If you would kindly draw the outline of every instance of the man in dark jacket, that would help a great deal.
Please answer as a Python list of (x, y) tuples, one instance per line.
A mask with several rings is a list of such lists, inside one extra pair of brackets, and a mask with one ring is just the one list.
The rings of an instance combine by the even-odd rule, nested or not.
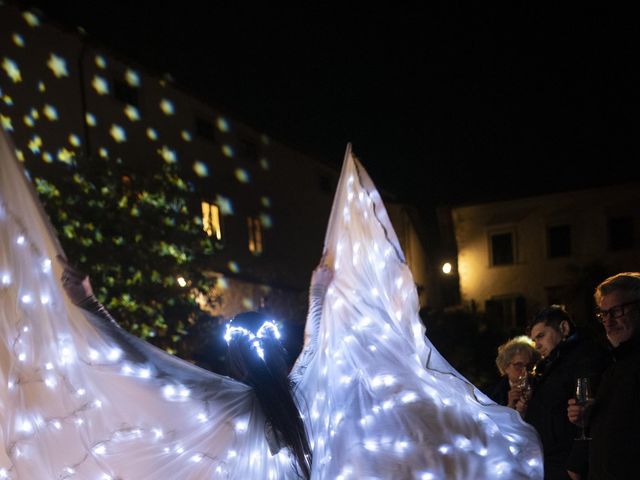
[(540, 311), (528, 324), (528, 333), (543, 358), (536, 368), (536, 381), (531, 399), (527, 403), (521, 402), (516, 408), (523, 412), (525, 420), (536, 428), (540, 436), (544, 452), (544, 468), (546, 480), (567, 480), (572, 467), (568, 463), (574, 440), (579, 431), (567, 418), (567, 401), (575, 396), (576, 378), (581, 377), (590, 377), (594, 384), (607, 365), (609, 356), (605, 348), (597, 345), (576, 329), (570, 316), (562, 306), (553, 305)]
[[(593, 405), (586, 412), (586, 424), (590, 432), (591, 440), (588, 451), (588, 478), (595, 480), (609, 480), (639, 478), (638, 461), (640, 457), (640, 272), (618, 274), (607, 279), (597, 287), (594, 295), (598, 310), (596, 315), (603, 323), (615, 360), (605, 372)], [(568, 411), (568, 419), (577, 424), (582, 424), (584, 408), (570, 401)]]

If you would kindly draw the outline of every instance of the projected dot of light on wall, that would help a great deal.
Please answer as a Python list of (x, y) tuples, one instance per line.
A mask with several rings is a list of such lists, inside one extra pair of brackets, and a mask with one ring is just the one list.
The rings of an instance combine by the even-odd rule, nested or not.
[(92, 80), (91, 84), (95, 91), (100, 95), (105, 95), (109, 94), (109, 85), (106, 79), (100, 76), (95, 75)]
[(12, 40), (15, 45), (19, 47), (24, 47), (25, 45), (24, 39), (21, 34), (15, 33), (12, 36)]
[(238, 181), (242, 183), (248, 183), (250, 182), (250, 178), (248, 172), (245, 170), (240, 168), (235, 170), (235, 176)]
[(96, 55), (94, 61), (96, 66), (101, 69), (105, 69), (107, 67), (107, 63), (105, 58), (104, 57), (100, 55)]
[(160, 102), (160, 108), (165, 115), (172, 115), (175, 113), (175, 109), (173, 104), (174, 103), (167, 99), (162, 99)]
[(120, 126), (115, 124), (112, 124), (112, 125), (109, 132), (111, 136), (117, 143), (121, 143), (126, 141), (127, 139), (126, 133), (124, 129)]
[(219, 206), (221, 215), (233, 215), (234, 211), (232, 201), (226, 197), (219, 194), (216, 196), (215, 203)]
[(59, 116), (57, 110), (54, 106), (46, 104), (43, 108), (43, 113), (46, 118), (51, 121), (54, 121), (59, 120)]
[(271, 228), (273, 225), (272, 217), (268, 214), (265, 213), (261, 213), (259, 217), (261, 223), (264, 228)]
[(177, 156), (174, 150), (172, 150), (165, 145), (163, 145), (161, 149), (158, 150), (159, 155), (161, 156), (166, 163), (173, 163), (177, 162)]
[(133, 70), (129, 69), (127, 69), (125, 73), (125, 79), (128, 84), (132, 87), (139, 87), (140, 85), (140, 78), (138, 73)]
[(31, 12), (27, 11), (23, 13), (23, 17), (27, 24), (31, 27), (35, 27), (40, 26), (40, 21), (38, 17), (34, 14)]
[(193, 170), (196, 174), (197, 175), (202, 178), (206, 177), (210, 174), (209, 173), (207, 165), (200, 161), (196, 161), (193, 165)]
[(222, 153), (227, 157), (231, 158), (234, 156), (234, 152), (233, 148), (229, 145), (226, 144), (222, 146)]
[(11, 118), (0, 114), (0, 126), (6, 131), (13, 131), (13, 127)]
[(216, 122), (216, 125), (219, 131), (224, 132), (229, 132), (230, 128), (229, 124), (225, 118), (221, 117), (219, 117)]
[(81, 145), (81, 141), (79, 137), (75, 134), (71, 133), (68, 138), (69, 143), (73, 146), (75, 147), (79, 147)]
[[(215, 198), (203, 190), (218, 207), (221, 216), (235, 215), (234, 190), (240, 184), (249, 184), (270, 168), (270, 161), (258, 151), (256, 163), (249, 164), (238, 146), (233, 121), (213, 111), (201, 110), (196, 114), (205, 121), (205, 130), (194, 127), (196, 112), (179, 100), (172, 84), (130, 66), (87, 43), (86, 60), (82, 65), (86, 88), (82, 93), (77, 51), (85, 40), (78, 37), (76, 46), (72, 39), (60, 42), (54, 28), (42, 29), (40, 20), (34, 12), (17, 13), (15, 24), (0, 40), (0, 127), (12, 134), (17, 158), (31, 168), (33, 162), (63, 165), (67, 168), (75, 168), (85, 161), (87, 154), (82, 148), (90, 148), (94, 156), (104, 160), (136, 163), (145, 158), (183, 166), (185, 175), (217, 183)], [(273, 227), (273, 217), (263, 210), (271, 208), (270, 196), (252, 191), (255, 205), (246, 207), (260, 212), (257, 217), (264, 229)], [(252, 141), (260, 148), (270, 142), (267, 135), (257, 135)], [(229, 263), (228, 268), (236, 273), (241, 270), (238, 260)], [(78, 115), (82, 103), (86, 110)], [(206, 122), (211, 130), (211, 135), (206, 132)], [(5, 12), (11, 8), (0, 6)], [(246, 197), (241, 204), (246, 205)]]
[(53, 53), (51, 53), (47, 62), (47, 65), (53, 74), (57, 78), (68, 77), (69, 75), (67, 68), (66, 61), (64, 58)]
[(139, 121), (140, 119), (140, 114), (137, 108), (131, 105), (127, 105), (124, 109), (124, 112), (128, 119), (132, 121)]

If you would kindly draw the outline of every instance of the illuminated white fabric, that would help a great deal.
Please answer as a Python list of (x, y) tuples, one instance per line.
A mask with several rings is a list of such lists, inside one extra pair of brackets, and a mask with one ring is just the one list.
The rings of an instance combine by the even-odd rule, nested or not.
[(542, 478), (541, 448), (534, 430), (523, 422), (514, 410), (496, 405), (459, 374), (436, 350), (426, 337), (418, 315), (419, 307), (415, 285), (380, 197), (366, 172), (348, 149), (337, 189), (325, 241), (325, 260), (335, 269), (335, 276), (324, 300), (321, 319), (315, 329), (308, 326), (307, 332), (318, 331), (310, 341), (316, 353), (307, 364), (299, 386), (309, 410), (307, 421), (314, 445), (314, 474), (319, 478), (350, 478), (491, 479)]
[[(65, 478), (108, 480), (236, 478), (241, 479), (291, 478), (295, 476), (286, 448), (272, 457), (264, 433), (264, 417), (249, 386), (197, 368), (160, 351), (98, 317), (86, 315), (67, 301), (58, 280), (61, 272), (53, 259), (60, 250), (4, 135), (0, 134), (0, 438), (0, 478), (42, 479)], [(293, 375), (298, 384), (297, 393), (314, 448), (313, 478), (496, 478), (541, 477), (540, 450), (535, 435), (512, 410), (494, 405), (457, 374), (425, 339), (418, 318), (415, 288), (378, 195), (362, 167), (347, 155), (326, 238), (326, 256), (337, 268), (334, 281), (327, 294), (321, 318), (313, 308), (307, 332), (312, 335)]]
[(98, 317), (86, 314), (68, 302), (58, 280), (61, 273), (54, 256), (60, 251), (5, 137), (0, 133), (0, 440), (0, 478), (19, 478), (24, 480), (74, 478), (92, 480), (120, 479), (135, 480), (149, 479), (270, 478), (294, 478), (286, 449), (272, 457), (264, 433), (264, 417), (251, 389), (242, 383), (202, 370), (162, 352)]

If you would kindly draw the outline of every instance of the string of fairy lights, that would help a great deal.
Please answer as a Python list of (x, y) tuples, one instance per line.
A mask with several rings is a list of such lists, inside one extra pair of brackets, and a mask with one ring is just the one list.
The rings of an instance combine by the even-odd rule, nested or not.
[[(30, 337), (32, 325), (41, 314), (37, 309), (44, 308), (54, 315), (63, 315), (59, 307), (61, 292), (53, 286), (51, 260), (42, 254), (19, 220), (4, 203), (0, 202), (0, 227), (5, 231), (19, 230), (8, 253), (17, 257), (26, 256), (35, 260), (40, 278), (37, 283), (40, 292), (26, 290), (13, 282), (18, 277), (5, 265), (0, 267), (0, 297), (7, 298), (17, 293), (22, 313), (15, 316), (12, 328), (15, 333), (11, 343), (11, 351), (14, 362), (7, 385), (8, 392), (15, 399), (22, 398), (20, 390), (42, 384), (58, 398), (72, 399), (74, 406), (61, 415), (45, 416), (35, 411), (17, 409), (14, 414), (15, 435), (7, 441), (6, 452), (15, 462), (27, 457), (31, 440), (46, 431), (61, 431), (65, 429), (83, 429), (87, 423), (91, 423), (91, 412), (100, 411), (108, 400), (99, 398), (99, 390), (77, 384), (66, 371), (80, 368), (107, 369), (119, 375), (150, 381), (156, 378), (153, 366), (128, 364), (122, 349), (116, 346), (108, 346), (104, 352), (88, 347), (86, 352), (79, 351), (69, 333), (59, 333), (56, 348), (48, 349), (58, 355), (39, 364), (29, 346), (35, 345)], [(204, 451), (186, 451), (175, 432), (163, 430), (162, 425), (154, 426), (127, 424), (113, 429), (101, 438), (90, 440), (76, 461), (65, 466), (57, 478), (73, 478), (89, 459), (105, 455), (114, 444), (135, 440), (158, 443), (159, 453), (187, 457), (189, 463), (198, 464), (209, 460), (214, 471), (220, 474), (232, 467), (233, 462), (242, 460), (232, 447), (221, 459)], [(165, 385), (160, 388), (162, 397), (168, 402), (185, 402), (191, 400), (191, 390), (185, 386), (165, 380)], [(216, 409), (205, 399), (199, 412), (192, 414), (193, 421), (204, 424), (212, 420), (211, 411)], [(241, 416), (233, 420), (233, 429), (239, 435), (248, 432), (248, 420)], [(275, 336), (281, 335), (275, 323), (267, 322), (259, 333), (261, 337), (269, 332)], [(284, 452), (273, 459), (284, 466), (289, 463), (288, 453)], [(111, 472), (101, 472), (100, 480), (112, 480), (119, 477)], [(12, 478), (12, 469), (1, 468), (0, 478)], [(276, 469), (271, 468), (268, 478), (276, 478)]]
[[(408, 337), (401, 327), (402, 310), (397, 310), (373, 337), (371, 329), (379, 329), (379, 323), (370, 316), (362, 316), (348, 328), (353, 332), (332, 343), (325, 328), (321, 353), (326, 359), (321, 376), (335, 375), (336, 384), (333, 388), (349, 390), (356, 384), (367, 384), (377, 400), (356, 423), (366, 432), (361, 442), (364, 450), (374, 455), (380, 452), (393, 452), (401, 458), (414, 450), (415, 438), (376, 433), (376, 427), (387, 413), (423, 401), (434, 402), (454, 411), (463, 405), (475, 412), (474, 420), (489, 438), (499, 436), (509, 442), (509, 450), (514, 457), (520, 454), (523, 439), (513, 434), (503, 434), (491, 417), (479, 409), (470, 386), (465, 386), (469, 391), (461, 398), (450, 385), (450, 374), (425, 369), (417, 353), (407, 358), (416, 377), (423, 380), (421, 390), (405, 388), (405, 381), (390, 373), (371, 375), (364, 365), (354, 370), (347, 360), (354, 349), (363, 348), (376, 355), (387, 349), (393, 337), (395, 348), (411, 351), (413, 342), (420, 341), (421, 331), (413, 329)], [(18, 226), (12, 248), (29, 252), (47, 282), (39, 282), (42, 292), (21, 292), (18, 297), (26, 314), (17, 318), (12, 351), (18, 367), (9, 384), (10, 393), (33, 382), (40, 383), (75, 400), (75, 406), (64, 414), (45, 418), (34, 412), (16, 412), (16, 438), (11, 439), (8, 451), (14, 461), (26, 455), (21, 449), (22, 443), (45, 430), (82, 429), (86, 425), (88, 416), (103, 409), (107, 400), (100, 397), (90, 398), (94, 393), (90, 387), (77, 385), (64, 373), (65, 369), (77, 368), (78, 362), (90, 368), (115, 368), (119, 375), (136, 378), (141, 382), (157, 380), (153, 366), (129, 364), (120, 347), (88, 348), (87, 352), (80, 352), (68, 336), (60, 337), (56, 350), (59, 356), (40, 365), (32, 365), (27, 338), (31, 331), (26, 321), (34, 314), (29, 311), (40, 297), (40, 308), (55, 309), (58, 292), (46, 290), (51, 285), (51, 261), (40, 253), (18, 218), (3, 205), (0, 209), (0, 220)], [(165, 431), (161, 425), (126, 425), (112, 429), (109, 433), (89, 442), (77, 460), (65, 466), (59, 478), (73, 478), (86, 461), (106, 455), (116, 444), (133, 440), (156, 443), (160, 453), (179, 457), (194, 465), (207, 460), (218, 474), (231, 467), (234, 461), (248, 461), (236, 448), (228, 448), (222, 459), (203, 450), (189, 451), (171, 431)], [(321, 390), (313, 397), (308, 414), (312, 424), (320, 424), (327, 435), (317, 435), (311, 441), (312, 447), (323, 454), (317, 460), (321, 466), (333, 459), (329, 439), (345, 428), (352, 428), (345, 406), (334, 404), (335, 396)], [(439, 445), (436, 450), (443, 456), (462, 454), (483, 457), (489, 455), (490, 446), (461, 434), (452, 434), (450, 441)], [(411, 284), (399, 275), (393, 282), (396, 291), (349, 292), (350, 301), (362, 305), (383, 297), (389, 302), (405, 302)], [(365, 257), (367, 264), (380, 274), (388, 272), (392, 249), (383, 249), (374, 242)], [(361, 268), (363, 248), (348, 238), (337, 250), (344, 252), (350, 242), (351, 255), (344, 257), (336, 256), (336, 269), (345, 268), (350, 262), (349, 268)], [(192, 391), (185, 386), (165, 381), (160, 390), (162, 398), (169, 402), (192, 402)], [(353, 214), (372, 209), (372, 199), (348, 195), (347, 210), (343, 212), (343, 221), (348, 222)], [(344, 293), (333, 284), (328, 290), (326, 302), (338, 317), (346, 306)], [(192, 421), (204, 424), (213, 420), (209, 412), (214, 407), (204, 402), (204, 408), (192, 414)], [(248, 431), (249, 423), (244, 416), (232, 421), (235, 434), (242, 435)], [(13, 286), (14, 273), (5, 268), (0, 274), (4, 291)], [(507, 475), (511, 468), (508, 462), (498, 460), (493, 468), (496, 476)], [(276, 323), (267, 322), (259, 333), (279, 336)], [(345, 480), (352, 476), (355, 467), (347, 462), (337, 478)], [(228, 326), (228, 338), (236, 334), (253, 336), (240, 327)], [(284, 468), (290, 460), (287, 454), (274, 457)], [(438, 478), (433, 472), (423, 471), (418, 478), (427, 479)], [(39, 374), (28, 381), (23, 374), (30, 368)], [(115, 478), (113, 471), (103, 471), (100, 478), (105, 480)], [(256, 461), (262, 453), (255, 451), (249, 455), (248, 462)], [(277, 478), (278, 469), (269, 469), (269, 478)], [(535, 467), (537, 459), (528, 459), (529, 466)], [(11, 470), (4, 470), (4, 478), (10, 478)], [(350, 180), (348, 190), (354, 189), (354, 182)], [(12, 231), (6, 223), (2, 230)], [(405, 347), (398, 347), (404, 342), (409, 344)]]

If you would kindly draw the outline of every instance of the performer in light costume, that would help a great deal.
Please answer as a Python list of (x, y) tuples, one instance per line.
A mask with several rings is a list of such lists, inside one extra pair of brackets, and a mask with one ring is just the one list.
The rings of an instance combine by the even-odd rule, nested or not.
[[(82, 311), (67, 301), (59, 281), (61, 270), (53, 259), (61, 250), (4, 134), (0, 138), (0, 451), (0, 478), (31, 479), (57, 478), (100, 479), (265, 479), (296, 478), (298, 472), (286, 448), (272, 456), (265, 431), (265, 418), (249, 385), (194, 367), (130, 335), (99, 316)], [(305, 346), (290, 375), (313, 452), (312, 479), (411, 478), (427, 479), (542, 478), (541, 450), (535, 433), (513, 410), (495, 405), (460, 375), (432, 347), (419, 320), (416, 288), (377, 190), (348, 147), (325, 240), (324, 258), (335, 274), (326, 296), (316, 295), (307, 321)]]

